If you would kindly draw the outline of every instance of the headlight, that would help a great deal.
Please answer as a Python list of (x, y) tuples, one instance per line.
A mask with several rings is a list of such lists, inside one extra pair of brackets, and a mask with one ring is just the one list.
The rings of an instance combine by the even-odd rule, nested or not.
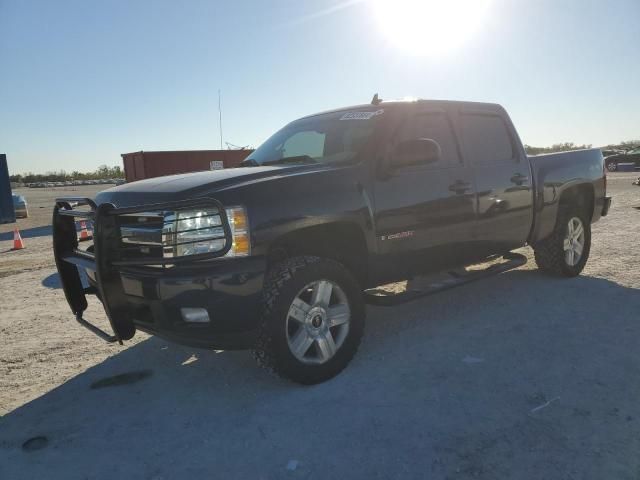
[(212, 210), (197, 210), (176, 212), (173, 217), (165, 218), (165, 244), (174, 245), (173, 256), (183, 256), (215, 252), (223, 249), (226, 242), (220, 216), (216, 208)]
[[(226, 242), (221, 218), (217, 209), (209, 210), (193, 210), (176, 212), (174, 225), (172, 229), (174, 240), (173, 256), (183, 256), (215, 252), (223, 249)], [(225, 208), (232, 236), (232, 246), (224, 257), (233, 257), (248, 256), (250, 252), (250, 245), (247, 215), (245, 209), (240, 206)]]
[[(121, 241), (130, 248), (138, 249), (143, 255), (159, 255), (168, 258), (219, 252), (225, 248), (227, 242), (220, 212), (216, 207), (193, 210), (183, 210), (172, 212), (153, 212), (125, 215), (126, 220), (120, 225)], [(225, 208), (231, 234), (231, 245), (224, 257), (242, 257), (250, 255), (250, 243), (249, 224), (245, 208), (241, 206)]]

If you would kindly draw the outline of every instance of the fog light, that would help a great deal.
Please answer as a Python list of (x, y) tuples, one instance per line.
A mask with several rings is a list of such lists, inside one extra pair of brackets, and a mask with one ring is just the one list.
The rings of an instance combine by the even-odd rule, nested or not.
[(210, 321), (208, 313), (206, 309), (202, 308), (181, 308), (181, 314), (184, 321), (190, 323), (209, 323)]

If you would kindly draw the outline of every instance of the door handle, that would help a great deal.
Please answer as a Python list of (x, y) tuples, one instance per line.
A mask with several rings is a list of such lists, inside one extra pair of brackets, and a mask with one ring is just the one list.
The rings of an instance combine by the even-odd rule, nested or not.
[(469, 190), (471, 185), (469, 182), (465, 182), (460, 180), (457, 180), (456, 182), (448, 186), (449, 191), (454, 192), (457, 194), (462, 194)]
[(522, 185), (527, 181), (529, 180), (529, 177), (525, 175), (518, 173), (511, 177), (511, 182), (516, 184), (517, 185)]

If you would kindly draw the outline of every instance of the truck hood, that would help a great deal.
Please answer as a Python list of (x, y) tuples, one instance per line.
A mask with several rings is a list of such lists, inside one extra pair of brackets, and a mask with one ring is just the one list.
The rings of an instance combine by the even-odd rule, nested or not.
[(96, 199), (97, 204), (108, 202), (112, 203), (118, 207), (123, 207), (178, 200), (202, 196), (242, 184), (268, 180), (301, 173), (327, 169), (326, 165), (315, 165), (309, 165), (244, 167), (210, 171), (204, 171), (152, 178), (125, 184), (105, 190), (97, 194)]

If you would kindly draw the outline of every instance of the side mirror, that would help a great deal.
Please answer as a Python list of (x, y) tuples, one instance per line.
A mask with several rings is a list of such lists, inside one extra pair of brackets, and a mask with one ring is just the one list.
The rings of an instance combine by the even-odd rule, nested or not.
[(431, 139), (421, 138), (420, 139), (406, 140), (399, 143), (395, 148), (392, 163), (392, 168), (398, 168), (421, 165), (436, 162), (441, 158), (442, 152), (438, 143)]

